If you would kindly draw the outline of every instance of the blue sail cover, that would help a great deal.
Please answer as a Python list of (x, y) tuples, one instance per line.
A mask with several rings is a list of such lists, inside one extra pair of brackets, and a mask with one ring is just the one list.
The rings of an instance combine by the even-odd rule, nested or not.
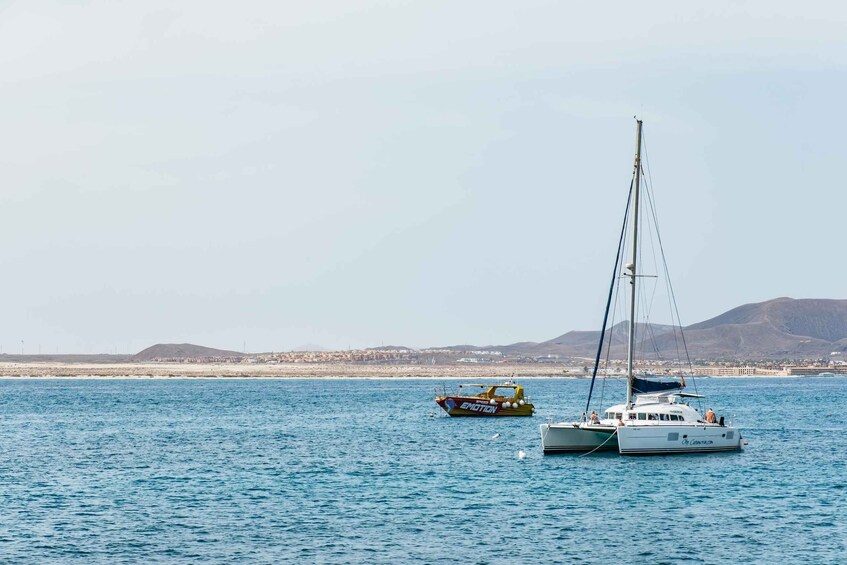
[(642, 394), (665, 391), (670, 390), (684, 388), (684, 381), (655, 381), (633, 377), (632, 382), (633, 393)]

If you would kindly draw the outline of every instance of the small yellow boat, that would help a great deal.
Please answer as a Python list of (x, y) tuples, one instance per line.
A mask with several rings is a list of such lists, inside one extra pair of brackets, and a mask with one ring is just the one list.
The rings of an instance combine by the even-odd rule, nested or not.
[(451, 416), (469, 416), (473, 417), (492, 416), (532, 416), (534, 412), (534, 407), (525, 396), (523, 387), (508, 380), (506, 383), (497, 385), (473, 384), (460, 384), (457, 393), (453, 395), (444, 394), (435, 396), (435, 402)]

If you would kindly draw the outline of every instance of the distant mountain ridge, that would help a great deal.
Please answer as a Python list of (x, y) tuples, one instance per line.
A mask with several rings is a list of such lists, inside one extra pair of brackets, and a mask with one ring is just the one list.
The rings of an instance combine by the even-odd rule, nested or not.
[[(847, 300), (827, 299), (795, 299), (782, 297), (763, 302), (742, 305), (713, 318), (684, 328), (685, 343), (692, 359), (770, 359), (824, 357), (835, 351), (847, 353)], [(599, 331), (573, 331), (545, 342), (534, 344), (522, 344), (518, 347), (506, 346), (498, 348), (506, 352), (585, 357), (595, 356), (600, 335)], [(671, 331), (671, 326), (652, 325), (652, 341), (658, 353), (666, 358), (675, 356), (680, 343)], [(618, 323), (612, 345), (612, 356), (618, 358), (625, 354), (626, 331), (621, 331)], [(636, 331), (637, 337), (645, 329), (639, 326)]]
[[(638, 324), (635, 337), (648, 335), (651, 349), (646, 358), (676, 359), (686, 346), (692, 360), (814, 359), (829, 357), (832, 352), (843, 353), (847, 358), (847, 300), (833, 299), (796, 299), (782, 297), (762, 302), (742, 305), (717, 316), (684, 328), (685, 344), (672, 326), (657, 324)], [(521, 342), (508, 345), (458, 345), (428, 348), (462, 353), (472, 351), (483, 352), (498, 351), (508, 355), (540, 356), (557, 355), (561, 357), (595, 358), (600, 331), (571, 331), (544, 342)], [(241, 352), (215, 349), (191, 344), (157, 344), (132, 356), (133, 361), (245, 357)], [(627, 338), (627, 322), (621, 322), (606, 331), (612, 334), (610, 357), (620, 360), (626, 356)], [(380, 350), (411, 349), (392, 345), (371, 349)], [(326, 350), (318, 346), (307, 346), (314, 351)]]
[(767, 358), (828, 356), (832, 351), (847, 351), (847, 300), (823, 299), (794, 299), (783, 297), (765, 302), (743, 305), (709, 320), (686, 327), (686, 337), (690, 337), (700, 356), (760, 357)]

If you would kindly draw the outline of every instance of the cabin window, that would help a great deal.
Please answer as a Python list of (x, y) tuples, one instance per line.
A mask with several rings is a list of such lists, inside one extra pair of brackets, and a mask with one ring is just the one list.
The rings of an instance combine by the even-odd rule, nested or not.
[(629, 413), (628, 417), (631, 421), (632, 420), (636, 418), (636, 414), (634, 413)]
[(658, 420), (658, 416), (655, 414), (648, 414), (647, 417), (648, 420)]
[(665, 421), (669, 419), (667, 414), (659, 414), (659, 418), (661, 421)]
[(640, 420), (646, 420), (647, 418), (647, 414), (645, 413), (638, 413), (637, 415), (637, 419)]

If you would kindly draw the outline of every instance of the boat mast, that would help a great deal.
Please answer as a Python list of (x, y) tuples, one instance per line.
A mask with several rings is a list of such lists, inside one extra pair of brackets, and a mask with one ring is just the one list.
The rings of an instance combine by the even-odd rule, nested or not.
[(640, 181), (640, 159), (642, 132), (642, 121), (637, 119), (636, 148), (634, 178), (633, 223), (633, 234), (632, 257), (631, 263), (627, 267), (630, 276), (631, 292), (627, 364), (627, 394), (626, 405), (628, 410), (632, 406), (633, 386), (633, 361), (635, 338), (636, 294), (636, 271), (638, 248), (639, 191)]

